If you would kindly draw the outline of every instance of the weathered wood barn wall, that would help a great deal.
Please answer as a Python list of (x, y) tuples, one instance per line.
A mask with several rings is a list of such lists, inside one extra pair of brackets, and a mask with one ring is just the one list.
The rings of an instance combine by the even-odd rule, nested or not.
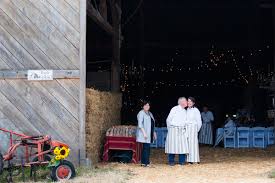
[[(85, 30), (86, 12), (82, 13), (84, 17), (81, 24), (81, 7), (86, 11), (86, 0), (0, 0), (0, 100), (0, 127), (11, 129), (28, 134), (34, 135), (41, 134), (49, 134), (55, 139), (61, 140), (67, 143), (71, 146), (74, 159), (76, 162), (78, 155), (79, 149), (83, 148), (81, 145), (84, 138), (82, 134), (84, 125), (79, 121), (83, 121), (83, 109), (79, 106), (85, 106), (85, 101), (81, 101), (81, 97), (85, 98), (85, 94), (81, 90), (80, 81), (81, 69), (85, 70), (85, 66), (80, 66), (80, 59), (85, 60), (85, 48), (81, 51), (81, 46), (85, 45)], [(48, 81), (28, 81), (26, 76), (27, 70), (40, 70), (48, 69), (53, 70), (54, 76), (54, 80)], [(84, 31), (82, 37), (81, 39), (81, 31)], [(81, 75), (85, 80), (85, 74)], [(84, 2), (82, 6), (80, 2)]]

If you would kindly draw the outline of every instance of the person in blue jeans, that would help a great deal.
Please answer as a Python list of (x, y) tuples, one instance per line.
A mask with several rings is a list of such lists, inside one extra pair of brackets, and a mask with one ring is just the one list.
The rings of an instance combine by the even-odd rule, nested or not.
[[(175, 155), (177, 154), (169, 154), (168, 157), (169, 164), (170, 166), (174, 166), (175, 164)], [(178, 155), (179, 157), (179, 165), (184, 165), (186, 160), (186, 155), (184, 154), (180, 154)]]
[(165, 144), (165, 153), (168, 154), (168, 161), (171, 166), (175, 165), (175, 155), (178, 154), (179, 156), (179, 164), (184, 166), (186, 154), (190, 153), (189, 152), (188, 149), (187, 134), (187, 130), (186, 126), (187, 122), (187, 99), (183, 97), (182, 97), (178, 99), (178, 105), (172, 108), (166, 120), (168, 132)]
[(138, 124), (136, 137), (136, 141), (142, 143), (143, 147), (142, 146), (141, 164), (142, 166), (147, 167), (150, 165), (150, 144), (154, 141), (152, 140), (156, 140), (155, 126), (155, 120), (152, 113), (148, 110), (150, 110), (150, 102), (146, 101), (143, 101), (142, 103), (142, 107), (143, 109), (139, 112), (137, 116)]

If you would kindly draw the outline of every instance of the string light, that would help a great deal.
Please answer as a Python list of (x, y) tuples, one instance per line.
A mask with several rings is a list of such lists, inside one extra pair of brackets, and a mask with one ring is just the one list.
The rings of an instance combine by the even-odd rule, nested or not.
[[(177, 50), (175, 55), (170, 60), (171, 64), (166, 64), (162, 65), (158, 64), (152, 65), (148, 64), (144, 66), (135, 66), (132, 61), (132, 65), (121, 65), (121, 89), (127, 101), (123, 103), (127, 106), (135, 106), (136, 95), (138, 88), (142, 87), (150, 91), (151, 94), (154, 94), (162, 88), (194, 87), (197, 88), (218, 87), (231, 86), (241, 87), (247, 85), (249, 81), (252, 77), (259, 82), (268, 82), (274, 73), (272, 72), (268, 72), (264, 69), (256, 68), (249, 64), (248, 60), (252, 57), (263, 55), (265, 49), (259, 49), (251, 51), (246, 54), (241, 54), (236, 50), (229, 49), (227, 50), (219, 50), (212, 46), (207, 59), (202, 60), (198, 63), (188, 64), (175, 64), (180, 53)], [(206, 78), (203, 77), (198, 81), (194, 79), (191, 81), (164, 81), (153, 81), (143, 82), (144, 74), (155, 73), (159, 76), (159, 72), (163, 75), (171, 73), (202, 73), (207, 74), (216, 72), (222, 69), (230, 70), (231, 66), (233, 74), (235, 72), (235, 78), (230, 79), (220, 78), (215, 78), (218, 80), (212, 80), (202, 81)], [(271, 47), (267, 46), (265, 47), (268, 49)], [(229, 77), (234, 77), (233, 75)]]
[[(240, 59), (237, 58), (236, 54), (232, 54), (236, 52), (232, 50), (222, 51), (218, 52), (220, 53), (215, 53), (215, 51), (211, 50), (209, 54), (209, 60), (203, 61), (202, 61), (198, 64), (193, 64), (190, 66), (186, 65), (188, 64), (181, 65), (177, 64), (177, 66), (171, 65), (172, 64), (161, 65), (155, 66), (157, 65), (149, 65), (149, 64), (144, 67), (143, 66), (143, 71), (150, 72), (160, 72), (164, 73), (177, 72), (188, 72), (186, 71), (193, 72), (200, 72), (211, 71), (218, 67), (219, 66), (223, 66), (231, 63), (226, 60), (230, 59), (229, 56), (234, 59), (234, 63), (236, 60), (237, 64), (242, 62), (246, 62), (244, 58), (249, 58), (242, 55), (241, 54)], [(263, 51), (260, 49), (255, 51), (252, 55), (256, 56), (258, 54), (255, 54)], [(136, 66), (133, 72), (133, 73), (137, 72), (136, 70)], [(247, 74), (243, 73), (242, 73), (243, 77)], [(256, 72), (251, 69), (253, 68), (249, 69), (253, 72)]]

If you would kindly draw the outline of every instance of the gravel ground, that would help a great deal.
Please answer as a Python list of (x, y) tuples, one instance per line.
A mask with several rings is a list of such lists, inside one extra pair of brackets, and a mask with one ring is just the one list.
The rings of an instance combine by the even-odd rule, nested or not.
[(108, 167), (116, 170), (132, 172), (131, 173), (130, 179), (123, 181), (128, 183), (180, 183), (184, 182), (193, 183), (263, 183), (274, 183), (275, 179), (269, 178), (270, 172), (275, 169), (275, 147), (271, 147), (264, 150), (260, 149), (231, 149), (217, 148), (201, 147), (200, 151), (201, 153), (201, 164), (197, 165), (191, 165), (181, 166), (177, 165), (173, 167), (168, 166), (166, 160), (166, 156), (163, 149), (157, 149), (152, 151), (152, 159), (153, 167), (147, 168), (140, 167), (139, 165), (129, 164), (119, 164), (115, 163), (105, 164), (101, 164), (100, 167)]
[(103, 163), (99, 164), (95, 169), (87, 169), (81, 170), (81, 175), (68, 182), (70, 183), (186, 183), (263, 183), (275, 183), (275, 179), (268, 178), (272, 171), (275, 172), (275, 146), (264, 149), (230, 149), (218, 148), (202, 147), (200, 148), (201, 162), (199, 165), (189, 165), (181, 166), (177, 165), (173, 167), (167, 166), (167, 157), (164, 153), (164, 149), (153, 149), (152, 151), (151, 160), (154, 167), (144, 168), (137, 164)]

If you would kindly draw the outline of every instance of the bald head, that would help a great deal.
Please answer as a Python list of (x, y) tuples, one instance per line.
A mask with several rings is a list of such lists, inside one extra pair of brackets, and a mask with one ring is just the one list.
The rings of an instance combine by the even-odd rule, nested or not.
[(178, 104), (183, 108), (187, 107), (187, 99), (184, 97), (180, 97), (178, 100)]

